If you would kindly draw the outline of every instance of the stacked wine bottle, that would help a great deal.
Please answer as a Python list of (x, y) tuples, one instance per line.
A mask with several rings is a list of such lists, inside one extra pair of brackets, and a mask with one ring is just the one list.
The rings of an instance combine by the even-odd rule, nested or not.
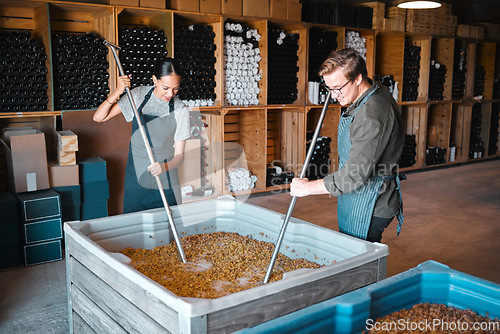
[(462, 100), (465, 94), (466, 84), (466, 79), (467, 49), (467, 44), (465, 40), (459, 40), (455, 40), (454, 57), (454, 64), (452, 84), (452, 100)]
[[(311, 82), (321, 82), (318, 72), (319, 69), (332, 51), (336, 50), (338, 46), (337, 41), (337, 37), (338, 35), (336, 31), (327, 31), (316, 28), (311, 28), (309, 32), (309, 45), (310, 45), (308, 57), (309, 64), (308, 81)], [(326, 97), (327, 91), (323, 85), (320, 85), (319, 94), (320, 98), (318, 102), (323, 103), (324, 101), (323, 97)]]
[(366, 46), (366, 38), (361, 36), (360, 32), (348, 30), (350, 31), (346, 31), (346, 37), (345, 44), (346, 48), (351, 48), (359, 53), (366, 62), (366, 55), (367, 51)]
[(418, 97), (419, 78), (420, 64), (420, 57), (421, 47), (413, 45), (412, 44), (410, 39), (406, 38), (405, 40), (404, 57), (403, 83), (402, 100), (405, 101), (416, 101)]
[(472, 109), (471, 124), (470, 142), (469, 153), (469, 159), (475, 159), (484, 157), (484, 142), (481, 137), (482, 125), (482, 117), (481, 104), (474, 104)]
[(498, 150), (499, 146), (498, 147), (499, 135), (499, 128), (500, 122), (499, 124), (500, 112), (500, 105), (497, 103), (493, 103), (492, 106), (491, 114), (490, 129), (490, 133), (488, 149), (488, 154), (491, 155), (495, 155)]
[(484, 67), (482, 66), (477, 66), (475, 72), (474, 81), (474, 85), (473, 96), (475, 97), (482, 96), (484, 92), (485, 76), (486, 72)]
[(95, 108), (99, 106), (109, 94), (108, 79), (109, 79), (107, 55), (108, 51), (106, 46), (103, 43), (103, 39), (91, 33), (83, 34), (54, 33), (52, 36), (52, 48), (54, 83), (54, 104), (56, 110), (64, 110), (87, 109)]
[(308, 79), (309, 81), (320, 82), (318, 71), (322, 64), (327, 58), (329, 54), (333, 51), (337, 49), (337, 37), (338, 35), (336, 31), (327, 31), (316, 28), (311, 28), (309, 34), (309, 56), (308, 54), (309, 63), (308, 70), (309, 68)]
[(242, 23), (226, 21), (224, 26), (225, 40), (224, 48), (225, 60), (225, 98), (228, 104), (233, 105), (258, 105), (260, 92), (259, 83), (262, 79), (262, 75), (259, 71), (259, 63), (262, 59), (259, 46), (259, 42), (261, 37), (257, 29), (253, 29)]
[(268, 50), (268, 104), (293, 104), (297, 98), (298, 92), (297, 86), (298, 80), (297, 76), (299, 69), (297, 65), (298, 61), (298, 57), (297, 53), (299, 46), (298, 47), (299, 34), (287, 34), (282, 30), (275, 28), (271, 28), (268, 32), (269, 47)]
[(163, 30), (157, 30), (147, 27), (121, 27), (118, 29), (120, 50), (120, 60), (122, 64), (124, 72), (132, 75), (131, 82), (131, 87), (153, 85), (152, 77), (155, 63), (168, 55), (166, 47), (167, 40)]
[(46, 77), (47, 71), (45, 64), (47, 58), (43, 44), (32, 38), (29, 31), (0, 31), (0, 44), (2, 47), (0, 51), (0, 112), (11, 112), (42, 111), (47, 110), (48, 97), (47, 96), (47, 90), (48, 86)]
[(446, 76), (447, 69), (445, 65), (441, 64), (434, 60), (431, 60), (430, 74), (429, 79), (429, 85), (428, 100), (443, 100), (444, 87)]
[(294, 171), (283, 171), (280, 162), (274, 162), (269, 164), (268, 165), (266, 171), (266, 187), (269, 187), (278, 185), (287, 184), (291, 183), (291, 182), (294, 177)]
[(428, 147), (426, 151), (426, 159), (425, 163), (429, 166), (432, 165), (443, 164), (447, 161), (445, 160), (447, 150), (446, 148), (434, 147)]
[(375, 75), (374, 78), (374, 80), (382, 84), (388, 88), (391, 93), (393, 93), (395, 84), (395, 81), (392, 75), (380, 76), (382, 75)]
[[(331, 137), (320, 136), (317, 140), (311, 159), (307, 168), (306, 177), (311, 180), (321, 179), (330, 173), (330, 160), (329, 155), (331, 152), (330, 144), (331, 142)], [(306, 146), (308, 151), (311, 142), (308, 138)], [(307, 138), (312, 137), (312, 133), (307, 133)]]
[(404, 145), (401, 157), (399, 161), (399, 166), (400, 168), (409, 167), (413, 166), (416, 162), (416, 139), (415, 135), (406, 135), (405, 138)]
[(179, 61), (183, 68), (185, 73), (181, 85), (181, 89), (179, 93), (179, 98), (185, 102), (189, 107), (213, 106), (216, 99), (215, 88), (216, 87), (215, 78), (216, 73), (215, 66), (216, 60), (214, 53), (216, 48), (215, 41), (215, 33), (210, 25), (191, 25), (176, 27), (174, 42), (175, 58)]

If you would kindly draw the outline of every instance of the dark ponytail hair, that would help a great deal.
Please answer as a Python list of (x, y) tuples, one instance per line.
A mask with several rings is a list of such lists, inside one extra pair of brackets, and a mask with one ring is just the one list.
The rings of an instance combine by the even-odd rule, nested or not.
[(183, 71), (182, 67), (178, 61), (176, 59), (168, 57), (166, 57), (156, 62), (153, 73), (158, 80), (162, 77), (167, 76), (173, 74), (179, 75), (182, 79), (183, 75)]

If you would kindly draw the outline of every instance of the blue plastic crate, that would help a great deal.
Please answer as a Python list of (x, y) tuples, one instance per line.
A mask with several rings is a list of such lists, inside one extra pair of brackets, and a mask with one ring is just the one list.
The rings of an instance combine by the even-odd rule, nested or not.
[(500, 318), (500, 285), (486, 280), (451, 269), (447, 266), (434, 261), (427, 261), (407, 271), (362, 288), (297, 311), (254, 327), (242, 330), (237, 333), (254, 333), (333, 333), (337, 334), (360, 333), (374, 323), (376, 319), (397, 311), (410, 308), (415, 304), (428, 302), (444, 304), (462, 309), (469, 309), (479, 314), (493, 319)]

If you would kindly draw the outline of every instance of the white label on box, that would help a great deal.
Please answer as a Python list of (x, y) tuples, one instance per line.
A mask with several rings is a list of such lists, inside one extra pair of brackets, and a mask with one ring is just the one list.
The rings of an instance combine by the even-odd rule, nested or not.
[(27, 173), (26, 175), (27, 187), (27, 191), (35, 191), (37, 190), (36, 173)]

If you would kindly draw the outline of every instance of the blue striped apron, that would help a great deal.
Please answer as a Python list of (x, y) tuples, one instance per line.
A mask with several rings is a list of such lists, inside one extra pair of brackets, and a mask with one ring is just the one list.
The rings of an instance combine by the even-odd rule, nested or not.
[[(402, 208), (402, 200), (400, 188), (400, 180), (397, 174), (389, 176), (382, 176), (374, 173), (363, 186), (351, 192), (345, 193), (338, 197), (337, 206), (337, 211), (339, 230), (344, 233), (366, 240), (368, 233), (376, 201), (379, 195), (383, 183), (385, 179), (395, 178), (399, 195), (400, 209), (398, 215), (398, 235), (401, 230), (401, 226), (403, 221)], [(357, 112), (378, 89), (378, 85), (376, 88), (365, 97), (351, 116), (341, 116), (338, 128), (338, 139), (339, 169), (343, 168), (348, 159), (351, 146), (350, 133), (349, 126)]]

